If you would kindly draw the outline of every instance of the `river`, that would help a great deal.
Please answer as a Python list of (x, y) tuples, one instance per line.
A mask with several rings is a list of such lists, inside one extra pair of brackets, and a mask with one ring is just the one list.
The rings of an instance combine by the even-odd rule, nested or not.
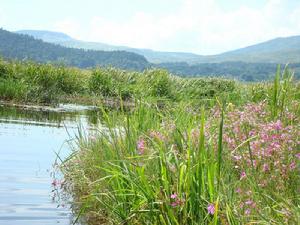
[(54, 199), (53, 184), (53, 166), (57, 159), (57, 152), (63, 160), (72, 150), (70, 146), (77, 132), (79, 124), (87, 130), (97, 120), (90, 111), (84, 107), (80, 107), (71, 105), (66, 105), (44, 111), (37, 108), (21, 109), (17, 107), (0, 106), (0, 225), (50, 225), (54, 224), (67, 225), (72, 224), (72, 214), (68, 204), (60, 204)]

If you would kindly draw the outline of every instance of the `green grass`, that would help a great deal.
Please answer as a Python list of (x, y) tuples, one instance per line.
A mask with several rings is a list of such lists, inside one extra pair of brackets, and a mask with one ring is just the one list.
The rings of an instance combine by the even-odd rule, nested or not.
[(44, 64), (39, 64), (30, 62), (0, 61), (0, 99), (28, 103), (48, 104), (69, 101), (75, 102), (79, 99), (83, 100), (86, 99), (86, 102), (93, 103), (95, 99), (110, 99), (113, 101), (118, 100), (133, 102), (137, 99), (147, 99), (147, 101), (173, 101), (177, 102), (184, 101), (197, 101), (205, 99), (211, 99), (217, 96), (224, 96), (237, 90), (237, 84), (234, 80), (211, 78), (196, 78), (190, 79), (177, 77), (170, 74), (164, 70), (147, 70), (143, 72), (131, 72), (110, 68), (97, 68), (89, 70), (82, 70), (74, 68)]
[[(221, 224), (300, 224), (300, 200), (299, 191), (300, 179), (299, 175), (300, 133), (299, 121), (300, 109), (298, 84), (293, 82), (291, 73), (287, 69), (281, 74), (277, 74), (274, 84), (262, 84), (265, 88), (257, 93), (255, 84), (247, 85), (247, 90), (241, 89), (239, 93), (241, 97), (235, 103), (230, 101), (232, 96), (221, 96), (209, 105), (196, 105), (192, 102), (179, 101), (176, 105), (165, 102), (164, 107), (155, 107), (143, 101), (138, 101), (134, 110), (108, 112), (103, 110), (102, 123), (107, 129), (100, 129), (95, 133), (85, 135), (83, 130), (78, 137), (78, 144), (73, 153), (60, 167), (66, 177), (63, 183), (64, 191), (72, 196), (74, 212), (90, 224)], [(166, 82), (164, 77), (162, 84)]]

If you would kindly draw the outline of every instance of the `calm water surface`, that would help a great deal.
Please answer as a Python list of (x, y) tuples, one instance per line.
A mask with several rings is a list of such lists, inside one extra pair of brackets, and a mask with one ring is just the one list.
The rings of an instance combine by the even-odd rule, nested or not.
[(78, 124), (88, 129), (94, 120), (93, 114), (88, 111), (73, 112), (73, 107), (65, 107), (68, 112), (52, 111), (43, 112), (34, 110), (21, 110), (16, 108), (0, 106), (0, 225), (44, 225), (57, 224), (68, 225), (72, 224), (72, 216), (68, 206), (62, 207), (58, 207), (58, 203), (53, 200), (53, 192), (51, 172), (53, 171), (53, 164), (56, 159), (56, 154), (58, 151), (62, 158), (66, 157), (71, 151), (68, 141), (72, 142), (72, 137), (76, 136)]

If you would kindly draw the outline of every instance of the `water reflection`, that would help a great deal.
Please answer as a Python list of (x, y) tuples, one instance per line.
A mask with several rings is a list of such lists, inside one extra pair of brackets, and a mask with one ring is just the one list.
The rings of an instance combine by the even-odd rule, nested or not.
[(77, 134), (77, 128), (79, 124), (88, 130), (97, 123), (99, 116), (99, 112), (85, 109), (78, 110), (70, 109), (70, 106), (66, 106), (64, 110), (57, 110), (57, 109), (45, 111), (34, 109), (28, 109), (26, 110), (15, 107), (0, 106), (0, 225), (36, 225), (61, 224), (67, 225), (71, 224), (72, 217), (70, 211), (67, 207), (57, 207), (57, 203), (52, 201), (52, 179), (50, 175), (52, 165), (56, 158), (56, 152), (60, 149), (60, 157), (65, 158), (70, 152), (69, 144), (65, 141), (70, 140)]

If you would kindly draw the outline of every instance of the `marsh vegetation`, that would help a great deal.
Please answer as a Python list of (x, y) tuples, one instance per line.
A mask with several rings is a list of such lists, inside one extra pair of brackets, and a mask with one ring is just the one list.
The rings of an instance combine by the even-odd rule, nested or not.
[[(112, 112), (103, 110), (102, 122), (107, 129), (99, 129), (97, 134), (91, 136), (79, 135), (77, 148), (67, 160), (62, 162), (61, 169), (65, 176), (63, 192), (72, 195), (75, 212), (79, 218), (84, 218), (88, 224), (241, 224), (299, 224), (299, 187), (300, 129), (299, 125), (300, 105), (299, 101), (300, 93), (299, 84), (293, 80), (293, 73), (286, 68), (281, 72), (279, 67), (273, 83), (240, 84), (224, 95), (210, 95), (210, 104), (197, 104), (193, 101), (164, 102), (163, 106), (150, 104), (146, 101), (138, 101), (133, 110)], [(173, 83), (163, 79), (157, 79), (165, 84), (164, 89), (155, 88), (153, 92), (147, 92), (158, 97), (172, 97)], [(148, 71), (144, 74), (146, 78), (153, 73)], [(187, 99), (193, 95), (186, 91)], [(169, 77), (160, 72), (163, 78)], [(176, 92), (177, 96), (184, 92)]]

